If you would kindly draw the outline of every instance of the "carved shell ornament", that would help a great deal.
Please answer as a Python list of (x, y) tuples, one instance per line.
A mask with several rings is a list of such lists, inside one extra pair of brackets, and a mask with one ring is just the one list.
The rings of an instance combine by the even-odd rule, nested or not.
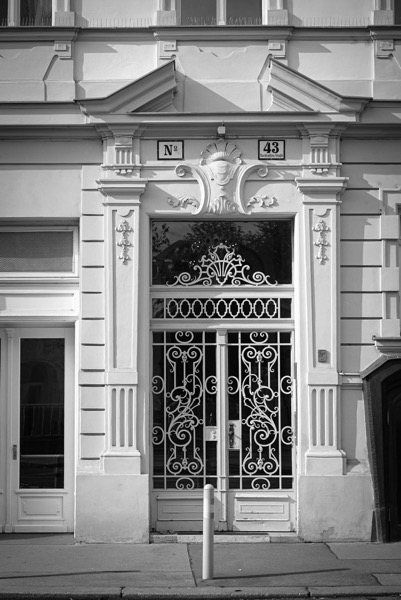
[(191, 214), (251, 214), (254, 202), (245, 202), (243, 192), (244, 184), (249, 176), (256, 172), (261, 177), (266, 177), (269, 172), (265, 164), (259, 163), (247, 166), (243, 164), (240, 151), (234, 143), (223, 139), (219, 139), (207, 145), (201, 154), (199, 165), (194, 165), (186, 163), (181, 163), (176, 167), (175, 172), (179, 177), (192, 176), (198, 181), (200, 188), (200, 199), (198, 200), (191, 196), (177, 199), (168, 198), (168, 202), (174, 207), (186, 207), (188, 203), (194, 206)]

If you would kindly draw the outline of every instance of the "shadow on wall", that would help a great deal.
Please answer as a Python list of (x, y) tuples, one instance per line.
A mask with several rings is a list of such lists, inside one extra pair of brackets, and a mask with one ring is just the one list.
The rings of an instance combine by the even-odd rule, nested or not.
[(231, 81), (209, 82), (206, 81), (200, 82), (185, 76), (182, 82), (182, 101), (178, 96), (174, 103), (178, 111), (191, 112), (232, 112), (261, 111), (260, 96), (260, 84), (257, 82)]

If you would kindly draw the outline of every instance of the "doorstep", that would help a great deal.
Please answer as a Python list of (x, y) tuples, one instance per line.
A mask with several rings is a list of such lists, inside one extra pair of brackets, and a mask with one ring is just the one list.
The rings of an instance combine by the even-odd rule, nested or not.
[[(259, 533), (251, 532), (214, 532), (214, 543), (301, 543), (302, 541), (295, 533), (287, 532), (263, 532)], [(202, 543), (203, 539), (202, 533), (188, 532), (174, 532), (169, 533), (150, 533), (150, 543), (158, 544), (163, 543)]]

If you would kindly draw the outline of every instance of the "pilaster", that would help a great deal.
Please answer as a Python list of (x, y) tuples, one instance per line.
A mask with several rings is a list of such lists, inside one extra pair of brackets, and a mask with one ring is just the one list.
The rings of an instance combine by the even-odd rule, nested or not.
[[(104, 195), (106, 255), (105, 260), (106, 317), (106, 371), (105, 375), (106, 393), (106, 451), (103, 457), (105, 473), (118, 474), (141, 474), (141, 456), (138, 446), (137, 434), (138, 430), (137, 373), (138, 285), (139, 219), (140, 198), (146, 187), (147, 180), (119, 177), (105, 178), (98, 180), (99, 191)], [(116, 153), (121, 146), (116, 145)]]
[(305, 168), (304, 173), (311, 172), (296, 180), (298, 188), (303, 195), (304, 268), (306, 320), (307, 376), (309, 419), (309, 448), (306, 454), (305, 471), (307, 475), (340, 475), (344, 473), (345, 454), (341, 449), (340, 412), (340, 385), (338, 372), (339, 322), (338, 300), (339, 292), (339, 197), (346, 187), (346, 179), (328, 174), (333, 167), (326, 151), (316, 152), (317, 143), (323, 150), (331, 144), (322, 134), (319, 141), (314, 134), (310, 140), (310, 164), (312, 169)]

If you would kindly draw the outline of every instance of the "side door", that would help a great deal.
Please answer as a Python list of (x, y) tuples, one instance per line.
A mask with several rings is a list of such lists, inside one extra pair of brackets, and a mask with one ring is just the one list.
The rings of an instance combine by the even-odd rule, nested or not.
[(62, 532), (73, 531), (74, 459), (74, 335), (73, 329), (46, 328), (8, 329), (7, 372), (7, 390), (8, 445), (6, 523), (6, 531), (23, 532)]

